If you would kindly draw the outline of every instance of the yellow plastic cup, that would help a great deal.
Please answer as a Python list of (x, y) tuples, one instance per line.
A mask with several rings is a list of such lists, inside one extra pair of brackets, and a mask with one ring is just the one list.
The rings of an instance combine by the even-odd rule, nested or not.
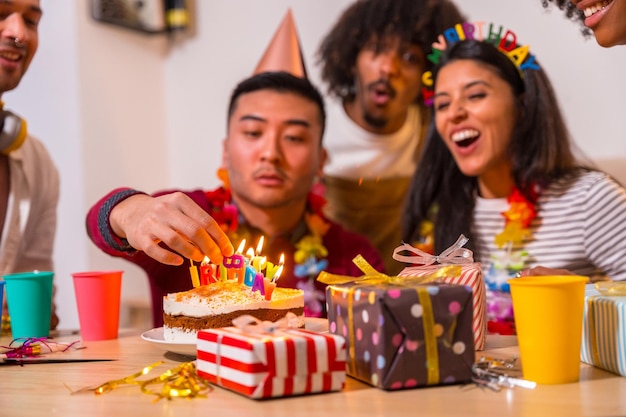
[(564, 275), (562, 276), (540, 276), (524, 277), (508, 280), (511, 291), (515, 321), (517, 332), (524, 378), (540, 384), (561, 384), (579, 381), (580, 363), (580, 354), (582, 331), (585, 285), (589, 279), (582, 276)]

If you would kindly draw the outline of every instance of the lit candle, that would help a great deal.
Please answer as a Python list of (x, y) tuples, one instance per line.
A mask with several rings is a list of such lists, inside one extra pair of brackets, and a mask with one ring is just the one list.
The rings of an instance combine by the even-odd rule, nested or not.
[(219, 273), (219, 277), (220, 281), (227, 281), (227, 271), (224, 265), (220, 264), (219, 266), (218, 264)]
[(284, 264), (284, 254), (281, 254), (280, 261), (279, 259), (279, 264), (274, 264), (271, 262), (267, 262), (265, 277), (271, 279), (272, 279), (282, 264)]
[(250, 265), (255, 256), (254, 252), (252, 248), (249, 248), (246, 252), (245, 256), (246, 258), (246, 265)]
[(265, 279), (262, 274), (257, 272), (255, 276), (255, 278), (254, 282), (252, 286), (252, 292), (257, 291), (259, 291), (261, 295), (265, 295), (265, 285), (264, 283)]
[(227, 271), (227, 279), (233, 279), (238, 280), (241, 284), (244, 279), (244, 267), (245, 267), (243, 255), (235, 254), (231, 256), (224, 258), (223, 265)]
[(261, 236), (258, 243), (256, 248), (255, 255), (259, 256), (261, 252), (263, 247), (264, 240), (264, 236)]
[(248, 265), (245, 268), (245, 272), (244, 285), (251, 287), (253, 286), (257, 272), (252, 266)]
[(267, 278), (263, 278), (264, 291), (265, 299), (267, 300), (271, 300), (272, 295), (273, 291), (276, 286), (276, 285), (271, 279)]
[(284, 267), (284, 254), (281, 254), (278, 267), (273, 275), (270, 277), (274, 283), (278, 280), (283, 271)]
[(261, 273), (265, 267), (266, 262), (266, 257), (264, 256), (256, 256), (253, 258), (252, 265), (253, 267), (256, 271)]
[(238, 254), (242, 254), (244, 249), (245, 249), (246, 239), (243, 239), (240, 243), (236, 252)]
[(274, 263), (268, 261), (266, 264), (266, 266), (265, 277), (270, 279), (274, 276), (280, 265), (276, 264), (272, 264)]
[(266, 256), (260, 256), (263, 246), (264, 240), (264, 236), (260, 236), (256, 249), (253, 254), (252, 261), (252, 265), (256, 271), (261, 273), (265, 266), (266, 260)]
[(190, 258), (190, 262), (191, 266), (189, 268), (190, 273), (191, 277), (192, 285), (195, 288), (199, 286), (200, 285), (200, 281), (197, 267), (194, 265), (192, 260)]
[(272, 278), (272, 282), (275, 283), (280, 277), (283, 271), (284, 267), (284, 265), (280, 264), (276, 272)]
[(200, 266), (200, 285), (207, 285), (214, 282), (217, 282), (216, 265), (211, 263), (209, 258), (206, 255)]

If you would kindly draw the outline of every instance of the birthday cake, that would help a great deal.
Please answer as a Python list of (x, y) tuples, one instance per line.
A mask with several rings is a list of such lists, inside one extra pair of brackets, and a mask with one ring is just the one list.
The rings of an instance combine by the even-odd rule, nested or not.
[(163, 302), (164, 320), (164, 340), (173, 342), (196, 343), (197, 331), (204, 329), (232, 326), (232, 319), (247, 314), (262, 320), (275, 321), (283, 317), (289, 312), (296, 314), (300, 320), (300, 327), (304, 327), (304, 294), (302, 290), (286, 288), (275, 288), (269, 300), (258, 291), (252, 291), (250, 287), (235, 280), (227, 280), (199, 286), (188, 291), (165, 295)]

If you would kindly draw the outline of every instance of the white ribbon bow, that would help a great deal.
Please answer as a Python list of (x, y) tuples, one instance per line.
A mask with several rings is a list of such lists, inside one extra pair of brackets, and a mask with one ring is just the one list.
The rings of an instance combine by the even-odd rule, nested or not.
[(251, 315), (242, 315), (232, 320), (234, 326), (245, 332), (252, 333), (261, 333), (272, 334), (281, 329), (295, 328), (299, 328), (299, 319), (297, 315), (289, 311), (284, 317), (275, 322), (267, 321), (263, 321)]
[[(413, 264), (420, 264), (425, 266), (437, 263), (442, 264), (468, 264), (474, 262), (472, 250), (461, 247), (466, 244), (469, 239), (462, 234), (454, 244), (437, 256), (429, 254), (409, 244), (405, 243), (395, 249), (393, 253), (393, 259), (402, 262)], [(416, 255), (400, 255), (401, 251), (407, 251)]]

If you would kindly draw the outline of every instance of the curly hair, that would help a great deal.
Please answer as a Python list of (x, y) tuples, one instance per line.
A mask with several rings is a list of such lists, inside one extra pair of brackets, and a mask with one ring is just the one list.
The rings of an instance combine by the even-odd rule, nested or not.
[(564, 12), (564, 14), (568, 19), (579, 23), (581, 32), (585, 38), (589, 38), (592, 34), (591, 30), (584, 25), (585, 16), (583, 11), (578, 9), (570, 0), (541, 0), (542, 6), (547, 9), (554, 5)]
[(466, 20), (454, 4), (448, 0), (358, 0), (343, 12), (333, 27), (323, 40), (318, 51), (318, 62), (321, 66), (321, 77), (328, 85), (328, 94), (350, 101), (354, 99), (354, 77), (353, 70), (358, 55), (365, 45), (373, 39), (396, 36), (402, 41), (419, 46), (426, 53), (431, 50), (431, 45), (444, 30)]

